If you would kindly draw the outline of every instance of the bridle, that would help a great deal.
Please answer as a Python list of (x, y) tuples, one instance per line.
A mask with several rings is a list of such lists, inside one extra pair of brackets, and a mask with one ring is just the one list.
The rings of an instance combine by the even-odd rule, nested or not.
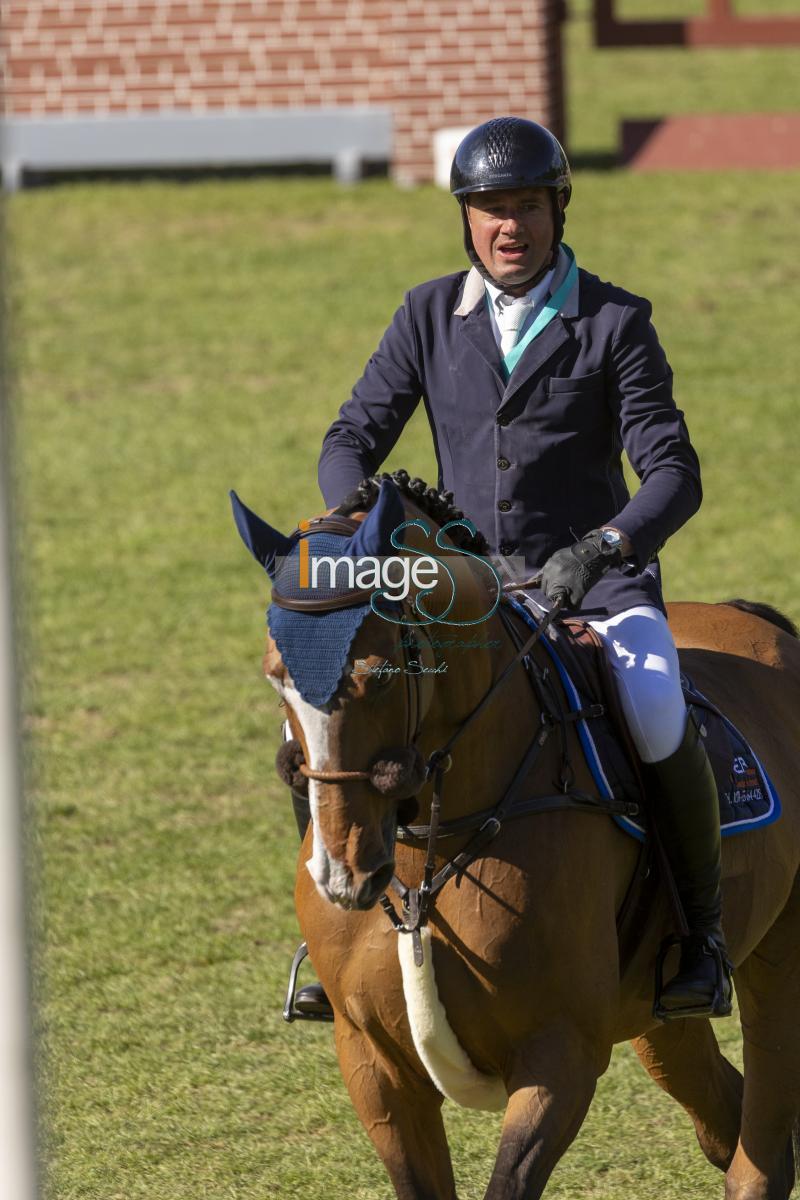
[[(429, 675), (409, 669), (412, 664), (421, 662), (422, 656), (416, 637), (406, 633), (401, 639), (404, 660), (402, 673), (405, 680), (406, 694), (406, 738), (403, 746), (379, 752), (368, 769), (317, 770), (300, 763), (298, 769), (305, 778), (325, 783), (369, 782), (373, 788), (385, 797), (412, 804), (416, 813), (416, 797), (428, 778), (428, 768), (418, 747), (418, 742), (434, 688), (433, 680)], [(434, 647), (428, 636), (424, 634), (424, 641), (430, 650), (434, 665), (438, 662)], [(401, 605), (411, 623), (413, 608), (407, 601)]]
[[(565, 711), (547, 668), (541, 669), (530, 656), (535, 645), (546, 633), (564, 605), (558, 604), (544, 615), (532, 634), (524, 639), (501, 602), (497, 610), (516, 649), (514, 655), (477, 704), (448, 739), (423, 761), (417, 744), (430, 698), (423, 698), (424, 673), (404, 671), (408, 683), (406, 709), (407, 741), (400, 751), (386, 750), (369, 769), (318, 770), (301, 763), (298, 770), (308, 779), (326, 783), (368, 782), (386, 794), (375, 782), (376, 764), (405, 752), (409, 762), (409, 784), (416, 766), (419, 782), (416, 793), (431, 780), (433, 789), (429, 825), (398, 825), (398, 841), (428, 843), (422, 880), (418, 887), (408, 887), (394, 875), (390, 885), (401, 900), (403, 915), (402, 920), (385, 892), (378, 900), (397, 933), (412, 934), (415, 964), (422, 966), (423, 954), (420, 932), (428, 922), (436, 895), (453, 876), (460, 876), (498, 835), (506, 818), (570, 808), (607, 814), (636, 815), (638, 804), (596, 797), (575, 790), (568, 750), (567, 725), (576, 721), (601, 715), (603, 706), (593, 705), (575, 712)], [(539, 727), (503, 796), (493, 808), (447, 821), (441, 821), (443, 781), (452, 764), (453, 749), (506, 683), (517, 667), (524, 663), (541, 711)], [(557, 794), (532, 797), (525, 795), (524, 784), (550, 735), (557, 730), (561, 737), (561, 789)], [(320, 612), (369, 602), (374, 589), (350, 589), (330, 598), (294, 600), (273, 590), (272, 602), (295, 611)], [(360, 522), (339, 515), (312, 519), (295, 535), (302, 537), (324, 532), (352, 536)], [(436, 873), (436, 847), (438, 840), (472, 833), (466, 845)], [(416, 639), (402, 638), (405, 668), (411, 660), (408, 650), (420, 651)], [(414, 624), (413, 629), (421, 631), (436, 663), (436, 652), (424, 625)]]
[[(433, 692), (434, 682), (428, 674), (410, 670), (411, 663), (421, 661), (421, 650), (415, 634), (409, 633), (400, 639), (404, 655), (403, 675), (406, 682), (406, 741), (400, 751), (393, 749), (379, 755), (369, 769), (320, 770), (311, 768), (303, 761), (297, 768), (305, 778), (327, 783), (344, 783), (358, 781), (368, 781), (385, 794), (387, 790), (375, 782), (375, 766), (405, 754), (410, 765), (418, 768), (419, 781), (415, 791), (420, 791), (427, 778), (426, 767), (417, 746), (423, 722)], [(310, 613), (318, 613), (370, 603), (374, 589), (344, 589), (329, 598), (290, 598), (273, 589), (272, 602), (289, 610)], [(292, 536), (300, 539), (323, 533), (351, 536), (359, 527), (360, 521), (338, 515), (317, 517), (306, 522)], [(413, 607), (407, 599), (400, 605), (409, 622), (400, 628), (423, 632), (423, 640), (430, 652), (434, 667), (439, 663), (435, 649), (423, 626), (412, 619)], [(393, 791), (394, 798), (404, 798), (398, 795), (399, 783)]]

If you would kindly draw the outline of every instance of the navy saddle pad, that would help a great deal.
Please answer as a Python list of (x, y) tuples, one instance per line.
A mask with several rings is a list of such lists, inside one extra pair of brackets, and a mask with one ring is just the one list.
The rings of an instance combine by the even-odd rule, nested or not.
[[(687, 705), (703, 737), (718, 787), (722, 835), (730, 836), (764, 826), (777, 820), (782, 812), (779, 797), (763, 765), (743, 735), (692, 683), (688, 677), (682, 675), (681, 680)], [(576, 721), (582, 749), (599, 791), (605, 797), (635, 801), (641, 798), (635, 770), (615, 725), (608, 715), (608, 706), (603, 695), (587, 692), (586, 675), (579, 676), (565, 664), (571, 654), (565, 646), (566, 635), (558, 631), (553, 638), (545, 636), (541, 643), (553, 661), (573, 712), (577, 712), (599, 702), (605, 709), (603, 716)], [(644, 816), (633, 818), (615, 815), (614, 819), (622, 829), (639, 840), (644, 840), (646, 829)], [(536, 628), (536, 619), (527, 606), (512, 599), (511, 603), (529, 625)]]

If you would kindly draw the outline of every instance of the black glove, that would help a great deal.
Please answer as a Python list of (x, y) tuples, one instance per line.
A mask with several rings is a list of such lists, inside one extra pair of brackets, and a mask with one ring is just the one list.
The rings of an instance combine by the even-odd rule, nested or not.
[(577, 543), (556, 552), (549, 558), (543, 569), (540, 586), (550, 600), (554, 602), (565, 601), (572, 607), (579, 606), (587, 592), (612, 568), (622, 564), (622, 555), (620, 549), (604, 541), (600, 530), (593, 530)]

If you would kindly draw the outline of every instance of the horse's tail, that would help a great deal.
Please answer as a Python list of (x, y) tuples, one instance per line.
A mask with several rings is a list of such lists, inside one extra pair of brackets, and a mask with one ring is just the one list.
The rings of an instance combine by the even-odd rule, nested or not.
[[(757, 616), (778, 627), (795, 638), (800, 639), (800, 632), (795, 624), (784, 614), (772, 606), (765, 603), (754, 602), (739, 598), (723, 602), (740, 610)], [(800, 1167), (800, 1158), (797, 1163)]]

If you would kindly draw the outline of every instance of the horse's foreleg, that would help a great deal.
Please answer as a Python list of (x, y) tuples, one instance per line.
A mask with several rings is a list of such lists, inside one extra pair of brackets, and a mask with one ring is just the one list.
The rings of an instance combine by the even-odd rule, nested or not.
[(744, 1045), (744, 1095), (740, 1140), (726, 1179), (726, 1200), (788, 1200), (795, 1176), (790, 1134), (800, 1112), (800, 936), (800, 875), (786, 907), (754, 951), (736, 971), (735, 979), (741, 1014)]
[(721, 1053), (710, 1020), (686, 1019), (667, 1023), (634, 1040), (632, 1044), (642, 1064), (656, 1083), (684, 1107), (694, 1124), (699, 1144), (711, 1164), (725, 1172), (730, 1165), (739, 1139), (743, 1085), (743, 1077)]
[(506, 1082), (510, 1096), (503, 1125), (500, 1145), (485, 1200), (536, 1200), (540, 1197), (555, 1166), (579, 1131), (594, 1094), (597, 1079), (607, 1064), (611, 1045), (599, 1056), (574, 1029), (552, 1028), (544, 1031), (517, 1051)]
[(336, 1045), (341, 1071), (354, 1107), (389, 1175), (399, 1200), (456, 1200), (455, 1181), (441, 1111), (442, 1097), (432, 1084), (399, 1059), (386, 1057), (381, 1048), (368, 1034), (337, 1014), (335, 1025)]

